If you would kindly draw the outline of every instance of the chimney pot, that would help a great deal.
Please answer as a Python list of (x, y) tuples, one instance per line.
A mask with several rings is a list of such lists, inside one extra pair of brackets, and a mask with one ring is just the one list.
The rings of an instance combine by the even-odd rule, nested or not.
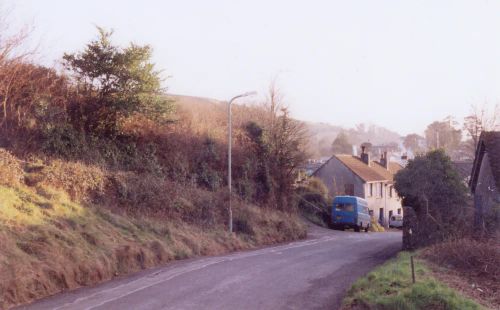
[(361, 155), (361, 159), (366, 165), (370, 166), (370, 154), (365, 152), (364, 151)]

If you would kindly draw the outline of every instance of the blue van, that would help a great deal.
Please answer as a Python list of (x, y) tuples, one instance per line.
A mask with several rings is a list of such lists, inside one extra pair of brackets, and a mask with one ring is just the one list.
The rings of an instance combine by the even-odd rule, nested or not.
[(359, 197), (351, 196), (338, 196), (333, 199), (331, 218), (332, 226), (337, 229), (354, 228), (354, 230), (358, 232), (363, 229), (367, 232), (370, 226), (370, 216), (367, 201)]

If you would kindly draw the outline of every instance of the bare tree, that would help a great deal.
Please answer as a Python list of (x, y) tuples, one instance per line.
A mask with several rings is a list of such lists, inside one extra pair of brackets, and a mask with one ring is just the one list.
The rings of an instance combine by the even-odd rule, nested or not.
[(303, 123), (290, 117), (288, 108), (284, 103), (284, 98), (277, 85), (275, 80), (270, 85), (268, 92), (268, 98), (265, 104), (265, 123), (264, 127), (267, 135), (270, 159), (269, 161), (275, 182), (276, 186), (276, 201), (279, 208), (283, 208), (287, 203), (287, 199), (291, 192), (298, 166), (304, 162), (307, 156), (306, 155), (305, 147), (307, 139), (307, 131)]
[(8, 105), (11, 98), (13, 89), (18, 82), (21, 75), (22, 68), (28, 56), (33, 54), (33, 51), (30, 51), (23, 48), (30, 32), (30, 28), (24, 27), (18, 31), (14, 32), (9, 28), (9, 23), (7, 19), (8, 14), (0, 11), (0, 99), (2, 110), (2, 117), (0, 121), (0, 128), (4, 128), (8, 125), (9, 109)]
[(481, 132), (485, 131), (500, 130), (500, 107), (497, 103), (491, 110), (486, 102), (481, 106), (473, 105), (471, 106), (470, 115), (464, 118), (464, 123), (463, 128), (466, 134), (470, 139), (464, 143), (468, 153), (474, 154)]

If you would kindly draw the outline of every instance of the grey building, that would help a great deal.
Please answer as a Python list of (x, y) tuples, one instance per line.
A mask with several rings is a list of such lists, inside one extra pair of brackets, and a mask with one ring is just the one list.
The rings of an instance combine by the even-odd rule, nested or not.
[(499, 227), (500, 219), (500, 131), (493, 132), (482, 132), (477, 146), (469, 186), (474, 197), (475, 217), (475, 224), (480, 227), (486, 228), (487, 222), (492, 223), (498, 232), (500, 229)]
[(362, 151), (360, 156), (346, 155), (334, 155), (314, 172), (313, 176), (317, 177), (323, 181), (329, 190), (329, 195), (332, 197), (339, 195), (352, 195), (367, 199), (369, 208), (382, 224), (386, 224), (389, 217), (394, 214), (402, 214), (402, 207), (401, 202), (393, 186), (393, 175), (403, 167), (395, 162), (390, 162), (387, 156), (387, 152), (383, 153), (379, 161), (370, 160), (370, 155), (362, 146)]

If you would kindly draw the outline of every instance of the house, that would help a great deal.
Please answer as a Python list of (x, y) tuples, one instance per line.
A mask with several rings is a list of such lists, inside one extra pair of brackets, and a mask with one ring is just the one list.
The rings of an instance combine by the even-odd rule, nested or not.
[(475, 224), (479, 227), (487, 228), (487, 223), (492, 223), (495, 228), (499, 231), (500, 213), (500, 131), (492, 131), (490, 132), (482, 132), (477, 145), (469, 186), (474, 197), (475, 217)]
[(361, 197), (367, 200), (370, 211), (375, 215), (382, 224), (387, 225), (387, 220), (394, 214), (402, 214), (402, 207), (401, 202), (393, 186), (393, 178), (396, 172), (403, 168), (401, 165), (388, 159), (386, 151), (382, 154), (379, 161), (370, 160), (370, 153), (366, 151), (366, 147), (362, 146), (361, 156), (345, 155), (334, 155), (313, 173), (313, 176), (320, 178), (328, 188), (330, 196), (345, 195), (351, 195)]

